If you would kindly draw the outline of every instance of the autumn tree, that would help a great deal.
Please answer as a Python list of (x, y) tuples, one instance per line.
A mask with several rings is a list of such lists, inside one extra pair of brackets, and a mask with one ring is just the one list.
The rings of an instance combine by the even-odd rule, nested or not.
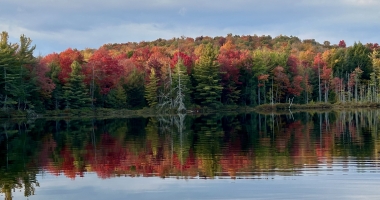
[(44, 62), (43, 58), (41, 58), (38, 60), (38, 64), (36, 66), (37, 84), (39, 88), (39, 92), (42, 97), (46, 99), (50, 99), (52, 97), (52, 93), (54, 90), (56, 86), (52, 79), (48, 76), (51, 70), (46, 62)]
[(84, 63), (83, 62), (83, 57), (81, 53), (78, 50), (69, 48), (68, 49), (60, 53), (59, 54), (59, 61), (60, 71), (58, 75), (58, 79), (60, 80), (61, 84), (65, 84), (68, 79), (67, 79), (72, 70), (71, 65), (74, 61), (76, 61), (80, 64)]
[(94, 102), (95, 92), (98, 89), (100, 97), (103, 103), (111, 89), (115, 88), (119, 83), (120, 79), (124, 74), (124, 70), (119, 64), (118, 60), (112, 57), (106, 49), (101, 48), (96, 51), (93, 54), (90, 58), (87, 64), (85, 69), (86, 77), (85, 82), (90, 86), (91, 92), (92, 101)]
[(146, 66), (145, 65), (146, 62), (150, 57), (152, 53), (150, 49), (151, 48), (146, 47), (143, 47), (136, 49), (131, 57), (132, 60), (136, 66), (137, 69), (142, 71), (144, 70)]
[(327, 64), (323, 61), (322, 56), (319, 52), (314, 58), (313, 69), (314, 74), (313, 75), (314, 79), (313, 80), (313, 84), (318, 85), (318, 87), (314, 87), (318, 89), (315, 93), (318, 94), (318, 101), (322, 101), (322, 95), (321, 78), (321, 68), (324, 68), (326, 65)]
[[(263, 83), (258, 83), (264, 81), (264, 82), (268, 81), (272, 83), (275, 76), (274, 73), (274, 69), (279, 66), (281, 66), (283, 70), (287, 63), (288, 57), (288, 52), (279, 52), (268, 50), (270, 49), (262, 48), (264, 49), (259, 49), (252, 52), (252, 72), (251, 83), (253, 87), (251, 88), (252, 92), (251, 96), (253, 102), (257, 103), (261, 103), (261, 96), (266, 103), (266, 99), (270, 99), (271, 102), (273, 102), (273, 97), (274, 91), (273, 84), (269, 86), (269, 84), (264, 87)], [(267, 87), (269, 87), (270, 95), (269, 97), (266, 96), (268, 91)], [(270, 75), (264, 79), (261, 79), (266, 76), (262, 75)], [(257, 98), (260, 97), (260, 100)]]
[(242, 60), (244, 57), (243, 53), (234, 49), (233, 50), (234, 46), (229, 46), (229, 40), (226, 44), (221, 47), (220, 53), (217, 58), (220, 68), (222, 79), (221, 83), (223, 87), (222, 94), (222, 104), (236, 104), (240, 97), (240, 92), (241, 92), (237, 86), (241, 84), (239, 80), (240, 74), (240, 68), (242, 64)]
[(326, 65), (324, 65), (321, 71), (321, 76), (320, 74), (322, 86), (324, 94), (324, 101), (326, 104), (329, 98), (329, 94), (331, 83), (333, 77), (332, 76), (332, 69), (330, 68)]
[(171, 63), (171, 68), (173, 68), (174, 69), (179, 61), (180, 59), (183, 63), (183, 64), (186, 68), (187, 75), (188, 73), (189, 75), (192, 71), (193, 66), (193, 62), (192, 57), (184, 53), (180, 52), (175, 52), (173, 55), (173, 56), (170, 63)]
[(344, 40), (340, 40), (338, 46), (341, 48), (346, 48), (346, 44)]
[(373, 68), (373, 72), (371, 74), (371, 82), (370, 82), (372, 86), (371, 90), (374, 97), (372, 98), (376, 101), (374, 102), (378, 102), (379, 98), (378, 88), (380, 88), (380, 56), (377, 50), (374, 50), (370, 55), (371, 60)]
[(280, 66), (279, 66), (273, 69), (273, 81), (274, 79), (273, 88), (273, 93), (274, 93), (273, 97), (276, 102), (280, 102), (283, 100), (287, 101), (286, 100), (286, 97), (287, 91), (290, 86), (289, 78), (288, 77), (284, 70), (284, 68)]
[(288, 88), (288, 92), (294, 97), (298, 97), (295, 99), (298, 100), (300, 102), (301, 99), (299, 98), (304, 90), (303, 86), (302, 85), (304, 81), (304, 77), (300, 74), (302, 74), (302, 68), (301, 70), (299, 59), (293, 55), (291, 55), (288, 57), (287, 64), (289, 77), (291, 86)]
[(360, 86), (358, 85), (360, 84), (359, 82), (363, 72), (358, 66), (350, 75), (349, 81), (349, 85), (352, 91), (354, 89), (355, 98), (355, 102), (358, 102), (359, 97), (358, 96), (358, 90)]

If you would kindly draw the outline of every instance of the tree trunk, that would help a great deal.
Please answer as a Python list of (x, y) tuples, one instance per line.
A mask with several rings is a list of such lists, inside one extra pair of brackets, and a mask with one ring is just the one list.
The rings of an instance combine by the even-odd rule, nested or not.
[(259, 106), (261, 102), (260, 101), (260, 87), (258, 85), (258, 104)]

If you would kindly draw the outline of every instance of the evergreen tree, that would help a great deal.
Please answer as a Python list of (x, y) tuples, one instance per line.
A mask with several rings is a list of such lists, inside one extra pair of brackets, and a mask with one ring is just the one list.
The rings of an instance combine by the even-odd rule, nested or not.
[(146, 86), (145, 91), (145, 97), (148, 103), (149, 107), (154, 107), (157, 105), (158, 101), (157, 93), (158, 87), (158, 79), (156, 76), (156, 74), (154, 68), (151, 68), (151, 72), (149, 78), (149, 82)]
[(343, 78), (345, 77), (347, 72), (346, 72), (344, 68), (345, 62), (346, 49), (342, 48), (338, 48), (340, 49), (335, 49), (332, 54), (331, 59), (332, 60), (331, 64), (333, 71), (333, 76), (341, 78)]
[(31, 98), (33, 93), (37, 90), (37, 85), (36, 83), (37, 77), (35, 69), (36, 61), (35, 57), (32, 55), (36, 45), (32, 46), (31, 45), (32, 40), (24, 35), (20, 35), (20, 43), (16, 52), (17, 64), (17, 79), (16, 77), (17, 83), (13, 87), (13, 92), (18, 103), (18, 110), (22, 109), (25, 110), (30, 102), (29, 99), (34, 99), (36, 98)]
[(30, 102), (31, 97), (33, 92), (37, 91), (35, 67), (36, 61), (33, 55), (33, 52), (36, 46), (31, 46), (31, 39), (26, 37), (23, 35), (20, 36), (20, 44), (14, 44), (8, 43), (8, 33), (3, 31), (1, 35), (0, 52), (0, 58), (1, 76), (0, 80), (1, 88), (1, 93), (2, 95), (1, 100), (5, 109), (10, 106), (17, 105), (17, 108), (25, 110)]
[(239, 71), (240, 75), (239, 80), (242, 84), (238, 85), (237, 90), (241, 91), (240, 96), (240, 104), (245, 106), (254, 104), (254, 99), (256, 92), (256, 91), (253, 86), (254, 84), (255, 79), (251, 77), (253, 77), (253, 73), (251, 68), (249, 67), (241, 67)]
[(124, 108), (126, 105), (127, 98), (126, 93), (123, 87), (119, 85), (120, 86), (118, 86), (110, 91), (106, 98), (106, 105), (107, 107), (116, 108)]
[(360, 43), (354, 43), (354, 45), (348, 48), (346, 53), (345, 62), (344, 68), (347, 73), (351, 73), (352, 72), (358, 67), (363, 71), (362, 78), (365, 79), (369, 80), (370, 78), (370, 74), (373, 71), (372, 66), (370, 55), (370, 49), (359, 42)]
[(81, 71), (82, 67), (80, 65), (77, 61), (74, 61), (71, 65), (72, 72), (69, 75), (69, 77), (65, 86), (63, 86), (64, 92), (64, 98), (66, 101), (66, 107), (69, 108), (73, 108), (75, 109), (89, 106), (89, 104), (91, 100), (88, 96), (87, 92), (86, 91), (85, 85), (83, 81), (85, 77), (81, 75)]
[(53, 62), (49, 64), (50, 71), (48, 75), (52, 80), (55, 85), (55, 87), (53, 91), (52, 92), (52, 103), (55, 110), (56, 108), (56, 110), (60, 108), (62, 104), (63, 96), (64, 92), (63, 91), (63, 87), (60, 81), (59, 80), (58, 75), (59, 75), (61, 70), (59, 65), (57, 62)]
[(134, 69), (128, 77), (127, 76), (126, 84), (122, 85), (126, 93), (127, 102), (127, 106), (128, 108), (137, 109), (143, 107), (145, 104), (144, 95), (145, 89), (144, 81), (144, 77), (143, 73), (139, 72), (138, 70)]
[(223, 87), (220, 85), (221, 79), (220, 73), (219, 71), (219, 67), (216, 61), (217, 54), (217, 50), (210, 44), (208, 44), (201, 49), (200, 56), (195, 66), (193, 75), (195, 80), (195, 98), (197, 102), (201, 105), (215, 107), (219, 107), (221, 104), (221, 96)]
[(12, 99), (12, 95), (11, 94), (13, 86), (15, 83), (15, 67), (13, 67), (17, 65), (17, 60), (15, 56), (17, 45), (12, 44), (8, 44), (8, 34), (7, 32), (3, 32), (1, 33), (0, 50), (0, 82), (1, 102), (4, 109), (6, 109), (10, 106), (16, 104), (17, 102)]

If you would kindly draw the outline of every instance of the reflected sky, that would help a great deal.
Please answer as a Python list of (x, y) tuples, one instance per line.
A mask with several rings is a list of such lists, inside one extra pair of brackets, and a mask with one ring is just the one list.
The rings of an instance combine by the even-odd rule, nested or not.
[[(40, 200), (55, 199), (135, 199), (335, 199), (339, 198), (344, 199), (380, 199), (380, 190), (378, 190), (378, 184), (380, 180), (380, 174), (363, 173), (365, 174), (357, 173), (328, 175), (292, 176), (282, 176), (264, 177), (253, 179), (222, 179), (218, 178), (214, 179), (182, 179), (168, 178), (164, 179), (156, 177), (139, 177), (135, 178), (127, 177), (120, 177), (108, 179), (98, 179), (97, 174), (89, 173), (84, 177), (70, 180), (63, 176), (53, 176), (49, 174), (40, 175), (38, 177), (41, 187), (37, 191), (35, 195), (27, 198)], [(14, 192), (14, 199), (26, 199), (21, 192)]]

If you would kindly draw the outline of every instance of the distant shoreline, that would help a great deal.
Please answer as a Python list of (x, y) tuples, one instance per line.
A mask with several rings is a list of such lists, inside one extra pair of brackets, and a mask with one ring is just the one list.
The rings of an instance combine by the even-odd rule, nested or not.
[[(291, 112), (308, 112), (312, 111), (319, 112), (334, 111), (342, 109), (344, 110), (357, 109), (365, 109), (380, 108), (380, 103), (362, 103), (349, 102), (345, 103), (337, 103), (333, 104), (329, 103), (291, 104), (290, 108), (288, 103), (264, 104), (255, 107), (247, 106), (223, 106), (219, 109), (215, 109), (204, 107), (194, 109), (190, 109), (182, 114), (195, 115), (202, 115), (226, 113), (234, 113), (238, 114), (241, 113), (256, 112), (260, 114), (285, 114)], [(93, 109), (89, 108), (84, 108), (82, 109), (49, 110), (42, 113), (31, 111), (25, 111), (11, 110), (7, 113), (3, 111), (0, 111), (0, 118), (3, 119), (10, 118), (15, 119), (30, 118), (34, 119), (41, 118), (115, 118), (145, 117), (161, 115), (174, 115), (178, 113), (174, 112), (160, 112), (155, 109), (149, 108), (145, 108), (136, 110), (124, 109), (98, 108)]]

